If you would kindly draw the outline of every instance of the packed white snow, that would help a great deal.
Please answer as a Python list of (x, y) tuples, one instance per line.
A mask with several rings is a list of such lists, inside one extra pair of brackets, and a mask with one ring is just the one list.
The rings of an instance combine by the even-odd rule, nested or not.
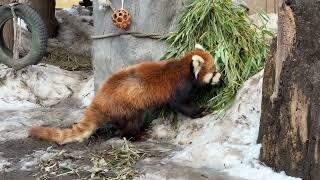
[(176, 153), (172, 158), (172, 161), (197, 168), (212, 168), (223, 172), (227, 172), (229, 175), (250, 180), (288, 180), (299, 179), (287, 176), (283, 173), (276, 173), (270, 168), (263, 165), (258, 159), (261, 145), (257, 144), (257, 140), (259, 128), (262, 93), (263, 72), (261, 72), (250, 78), (243, 86), (240, 90), (233, 104), (222, 118), (217, 115), (207, 116), (203, 118), (194, 120), (188, 119), (183, 120), (177, 132), (179, 132), (174, 140), (174, 143), (182, 145), (184, 150)]
[(17, 71), (0, 64), (0, 110), (11, 110), (25, 108), (50, 107), (59, 103), (71, 97), (79, 99), (84, 105), (88, 105), (91, 101), (89, 99), (93, 97), (93, 77), (87, 73), (65, 71), (55, 66), (44, 64), (29, 66), (21, 70)]
[(5, 170), (8, 165), (9, 167), (11, 163), (10, 163), (6, 160), (4, 159), (0, 159), (0, 172)]

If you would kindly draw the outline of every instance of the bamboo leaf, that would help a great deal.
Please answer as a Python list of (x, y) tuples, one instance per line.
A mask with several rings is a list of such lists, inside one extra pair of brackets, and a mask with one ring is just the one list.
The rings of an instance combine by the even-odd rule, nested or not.
[(221, 83), (211, 91), (205, 91), (197, 98), (200, 103), (210, 105), (213, 109), (220, 110), (225, 109), (232, 101), (237, 91), (241, 86), (245, 80), (263, 68), (263, 63), (269, 51), (269, 47), (265, 38), (274, 35), (265, 27), (269, 19), (266, 13), (261, 13), (259, 17), (263, 23), (262, 27), (255, 26), (249, 19), (247, 14), (243, 8), (234, 4), (231, 0), (194, 0), (190, 5), (186, 7), (177, 28), (177, 32), (173, 33), (167, 38), (167, 42), (171, 45), (167, 54), (170, 57), (176, 55), (180, 56), (188, 51), (192, 50), (196, 42), (201, 42), (211, 53), (215, 58), (215, 63), (223, 74)]

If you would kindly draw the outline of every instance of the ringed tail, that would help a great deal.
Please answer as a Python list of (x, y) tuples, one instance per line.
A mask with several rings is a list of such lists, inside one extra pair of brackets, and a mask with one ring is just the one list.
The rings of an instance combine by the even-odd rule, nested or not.
[(53, 128), (41, 127), (37, 127), (31, 128), (29, 133), (31, 137), (43, 140), (54, 142), (60, 145), (61, 145), (72, 142), (81, 142), (89, 137), (94, 133), (97, 127), (95, 123), (91, 121), (91, 122), (86, 119), (84, 119), (78, 123), (73, 125), (72, 128), (67, 129)]

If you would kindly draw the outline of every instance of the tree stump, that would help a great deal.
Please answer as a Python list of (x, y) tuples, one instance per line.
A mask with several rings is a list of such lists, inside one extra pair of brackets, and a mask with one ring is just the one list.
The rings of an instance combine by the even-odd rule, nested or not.
[(278, 171), (284, 171), (289, 175), (299, 177), (308, 180), (318, 180), (320, 176), (320, 166), (319, 162), (320, 158), (320, 133), (319, 129), (320, 121), (320, 52), (320, 3), (315, 1), (305, 0), (297, 1), (293, 0), (279, 2), (278, 12), (279, 12), (278, 26), (277, 48), (274, 47), (272, 55), (266, 64), (265, 70), (263, 90), (262, 109), (261, 121), (258, 142), (262, 143), (260, 159), (268, 165)]

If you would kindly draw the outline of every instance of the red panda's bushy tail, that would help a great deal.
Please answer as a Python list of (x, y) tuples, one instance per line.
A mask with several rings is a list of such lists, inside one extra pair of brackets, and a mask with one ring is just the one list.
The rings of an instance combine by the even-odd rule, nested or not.
[(35, 138), (48, 141), (54, 142), (61, 145), (64, 144), (72, 142), (81, 142), (85, 139), (86, 139), (92, 135), (98, 127), (98, 123), (97, 118), (101, 118), (98, 114), (93, 112), (89, 110), (87, 110), (85, 115), (83, 119), (78, 123), (73, 125), (72, 128), (66, 129), (55, 128), (39, 127), (35, 127), (30, 129), (29, 134), (32, 138)]

